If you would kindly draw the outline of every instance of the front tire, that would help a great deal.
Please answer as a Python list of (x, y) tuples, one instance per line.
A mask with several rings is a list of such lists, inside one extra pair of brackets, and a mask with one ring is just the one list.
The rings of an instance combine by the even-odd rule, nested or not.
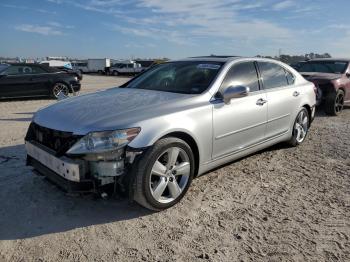
[(336, 93), (329, 94), (326, 99), (325, 104), (325, 111), (328, 115), (335, 116), (339, 115), (343, 109), (344, 105), (344, 101), (345, 95), (344, 91), (339, 89)]
[(189, 145), (184, 141), (180, 139), (171, 137), (167, 137), (162, 139), (155, 143), (153, 147), (148, 150), (138, 163), (135, 173), (133, 199), (142, 206), (151, 210), (158, 211), (169, 208), (179, 202), (186, 193), (193, 179), (195, 167), (195, 163), (193, 153)]
[(58, 99), (61, 93), (65, 96), (69, 96), (70, 88), (69, 90), (69, 86), (64, 83), (57, 82), (59, 83), (55, 83), (52, 88), (51, 95), (53, 98)]
[(292, 134), (292, 138), (289, 140), (289, 144), (294, 147), (299, 145), (303, 143), (308, 133), (309, 128), (310, 124), (310, 116), (306, 108), (302, 108), (299, 112), (294, 123)]

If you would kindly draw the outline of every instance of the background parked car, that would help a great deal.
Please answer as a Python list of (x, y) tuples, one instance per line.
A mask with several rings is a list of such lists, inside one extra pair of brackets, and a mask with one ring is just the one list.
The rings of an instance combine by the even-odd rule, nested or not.
[(27, 163), (69, 192), (76, 190), (100, 192), (104, 186), (113, 186), (113, 190), (119, 187), (141, 205), (152, 210), (161, 210), (176, 204), (185, 194), (193, 178), (221, 165), (250, 154), (277, 143), (287, 141), (293, 146), (301, 144), (305, 139), (314, 116), (315, 98), (314, 85), (306, 80), (292, 68), (280, 62), (266, 59), (227, 57), (199, 57), (165, 63), (155, 66), (118, 88), (113, 88), (97, 93), (69, 99), (42, 109), (36, 113), (30, 126), (26, 137)]
[(344, 105), (350, 103), (350, 69), (349, 65), (350, 59), (316, 59), (302, 63), (298, 70), (306, 79), (314, 83), (317, 89), (317, 105), (324, 104), (325, 112), (330, 115), (338, 115), (343, 109)]
[(81, 72), (82, 73), (89, 73), (89, 70), (87, 61), (85, 62), (72, 62), (73, 69), (74, 69)]
[(112, 75), (118, 75), (122, 74), (135, 75), (144, 71), (148, 68), (144, 67), (142, 67), (140, 63), (137, 63), (133, 61), (129, 61), (131, 62), (119, 63), (115, 64), (114, 66), (109, 69), (109, 70)]
[(291, 67), (298, 71), (303, 64), (307, 62), (305, 61), (301, 61), (299, 62), (290, 64)]
[(74, 74), (66, 72), (38, 64), (2, 64), (0, 67), (0, 98), (24, 97), (43, 96), (49, 96), (57, 98), (61, 92), (66, 96), (73, 92), (79, 91), (81, 87), (78, 77)]

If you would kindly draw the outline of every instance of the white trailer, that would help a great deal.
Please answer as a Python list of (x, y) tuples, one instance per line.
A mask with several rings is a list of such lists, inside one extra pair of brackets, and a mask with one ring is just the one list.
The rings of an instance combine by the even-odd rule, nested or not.
[(106, 58), (102, 59), (89, 59), (88, 58), (87, 65), (89, 72), (93, 73), (97, 73), (104, 74), (109, 67), (111, 66), (111, 62), (110, 59)]

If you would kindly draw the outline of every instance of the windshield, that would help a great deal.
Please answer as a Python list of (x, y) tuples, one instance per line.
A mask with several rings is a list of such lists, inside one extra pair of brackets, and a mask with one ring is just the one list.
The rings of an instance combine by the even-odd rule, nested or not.
[(300, 67), (298, 71), (301, 72), (310, 72), (329, 73), (334, 73), (341, 74), (345, 73), (346, 70), (348, 65), (348, 62), (340, 61), (310, 61), (312, 62), (303, 63)]
[(224, 63), (216, 62), (185, 61), (184, 61), (179, 62), (172, 62), (159, 65), (154, 67), (147, 71), (125, 86), (127, 88), (134, 88), (169, 92), (189, 94), (199, 94), (205, 91), (210, 85), (215, 78)]

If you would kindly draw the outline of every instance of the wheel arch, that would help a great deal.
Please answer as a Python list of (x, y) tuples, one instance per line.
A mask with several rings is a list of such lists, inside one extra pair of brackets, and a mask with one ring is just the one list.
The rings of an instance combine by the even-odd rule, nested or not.
[(169, 133), (161, 137), (160, 139), (167, 137), (173, 137), (178, 138), (184, 141), (191, 147), (195, 160), (195, 169), (194, 176), (195, 178), (198, 174), (200, 160), (199, 149), (197, 143), (193, 137), (187, 133), (185, 132), (179, 131), (175, 131), (170, 133)]
[(344, 86), (340, 86), (338, 89), (338, 90), (342, 90), (346, 96), (346, 88)]
[(308, 104), (304, 104), (302, 107), (306, 109), (308, 113), (309, 119), (309, 127), (311, 126), (312, 118), (312, 107)]

